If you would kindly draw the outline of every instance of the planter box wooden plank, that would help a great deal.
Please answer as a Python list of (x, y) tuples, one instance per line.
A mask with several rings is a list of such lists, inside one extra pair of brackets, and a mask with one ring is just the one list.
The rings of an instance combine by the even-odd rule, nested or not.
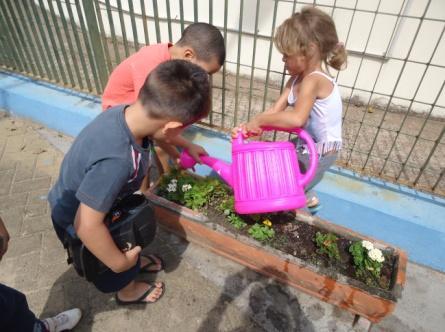
[[(272, 248), (265, 246), (254, 240), (243, 236), (232, 234), (219, 225), (211, 222), (203, 215), (169, 201), (150, 192), (146, 192), (148, 199), (153, 202), (159, 224), (176, 234), (190, 241), (241, 264), (266, 276), (271, 277), (311, 295), (361, 316), (373, 322), (378, 322), (383, 318), (393, 312), (397, 299), (400, 295), (404, 284), (407, 258), (404, 252), (396, 248), (391, 248), (397, 257), (396, 272), (391, 290), (382, 296), (372, 294), (361, 287), (361, 282), (346, 277), (334, 279), (320, 272), (320, 268), (302, 260)], [(363, 239), (371, 240), (379, 248), (384, 249), (390, 247), (382, 242), (367, 238), (350, 230), (308, 215), (299, 215), (296, 219), (348, 238)]]

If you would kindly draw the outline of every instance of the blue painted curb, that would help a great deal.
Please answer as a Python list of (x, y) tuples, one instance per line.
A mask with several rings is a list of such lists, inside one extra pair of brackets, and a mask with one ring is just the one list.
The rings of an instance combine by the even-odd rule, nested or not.
[(100, 113), (100, 100), (96, 97), (64, 88), (59, 87), (49, 83), (31, 79), (21, 75), (2, 71), (0, 71), (0, 107), (5, 109), (16, 115), (24, 117), (43, 124), (48, 127), (75, 137), (82, 129), (87, 124), (96, 116)]
[[(351, 171), (334, 166), (326, 175), (316, 189), (323, 204), (323, 209), (317, 214), (322, 218), (347, 227), (362, 234), (390, 243), (407, 251), (410, 260), (445, 272), (445, 233), (445, 200), (401, 185), (394, 184), (375, 178), (362, 176)], [(17, 115), (28, 118), (69, 135), (76, 136), (84, 126), (101, 111), (99, 98), (28, 78), (21, 75), (0, 71), (0, 106)], [(226, 134), (198, 126), (193, 126), (184, 134), (188, 138), (205, 147), (209, 154), (227, 161), (231, 161), (231, 149), (230, 138)], [(208, 167), (199, 165), (196, 171), (202, 175), (208, 175), (213, 173)]]

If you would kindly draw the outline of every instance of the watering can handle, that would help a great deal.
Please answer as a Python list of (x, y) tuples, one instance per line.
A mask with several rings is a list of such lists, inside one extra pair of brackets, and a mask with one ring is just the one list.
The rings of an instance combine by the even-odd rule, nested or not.
[(262, 127), (264, 131), (271, 130), (283, 131), (297, 134), (300, 138), (304, 140), (309, 151), (310, 162), (308, 168), (304, 174), (302, 174), (302, 178), (299, 181), (301, 186), (305, 187), (314, 177), (316, 173), (316, 170), (318, 166), (318, 155), (315, 144), (311, 136), (304, 130), (300, 128), (293, 128), (287, 129), (272, 127)]

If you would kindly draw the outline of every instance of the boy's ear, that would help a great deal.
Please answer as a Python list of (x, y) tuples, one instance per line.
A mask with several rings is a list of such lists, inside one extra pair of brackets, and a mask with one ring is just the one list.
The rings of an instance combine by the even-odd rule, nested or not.
[(178, 130), (183, 128), (183, 123), (182, 123), (178, 121), (169, 121), (163, 126), (162, 131), (162, 132), (166, 137), (176, 135), (178, 131)]
[(196, 55), (193, 49), (188, 47), (186, 47), (183, 52), (183, 56), (185, 60), (192, 60), (196, 58)]

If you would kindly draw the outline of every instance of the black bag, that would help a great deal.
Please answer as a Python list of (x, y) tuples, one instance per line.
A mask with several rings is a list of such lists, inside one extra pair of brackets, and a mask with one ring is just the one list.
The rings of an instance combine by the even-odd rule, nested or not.
[[(123, 251), (129, 250), (137, 246), (144, 248), (153, 241), (157, 226), (153, 208), (145, 196), (138, 194), (133, 194), (117, 202), (106, 216), (104, 220), (117, 247)], [(72, 263), (79, 275), (84, 277), (89, 281), (93, 281), (101, 274), (109, 270), (109, 268), (94, 256), (84, 245), (77, 236), (68, 231), (66, 234), (66, 246), (68, 253), (68, 263)]]

